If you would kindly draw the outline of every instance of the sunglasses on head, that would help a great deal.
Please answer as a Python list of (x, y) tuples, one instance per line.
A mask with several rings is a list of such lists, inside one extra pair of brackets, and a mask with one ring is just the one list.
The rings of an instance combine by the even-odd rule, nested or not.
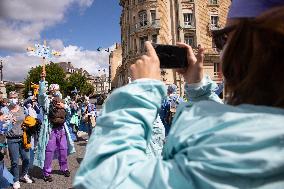
[(213, 42), (215, 43), (217, 49), (221, 51), (224, 47), (226, 43), (228, 38), (228, 34), (234, 30), (235, 28), (235, 26), (231, 26), (218, 30), (213, 30), (212, 33)]

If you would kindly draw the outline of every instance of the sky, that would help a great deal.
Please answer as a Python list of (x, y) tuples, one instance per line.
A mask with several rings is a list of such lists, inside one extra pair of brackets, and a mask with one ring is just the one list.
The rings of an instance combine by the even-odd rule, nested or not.
[(0, 0), (0, 59), (3, 60), (3, 70), (4, 80), (11, 81), (23, 81), (27, 76), (28, 70), (34, 66), (41, 65), (42, 61), (40, 57), (28, 56), (26, 49), (33, 46), (38, 43), (42, 44), (45, 39), (51, 48), (62, 53), (61, 56), (52, 58), (52, 62), (70, 61), (75, 67), (85, 69), (91, 74), (96, 75), (103, 74), (97, 70), (107, 69), (109, 53), (103, 50), (97, 51), (99, 47), (105, 49), (109, 48), (114, 49), (116, 43), (120, 43), (120, 27), (119, 22), (121, 11), (118, 0), (59, 0), (55, 1), (51, 0)]

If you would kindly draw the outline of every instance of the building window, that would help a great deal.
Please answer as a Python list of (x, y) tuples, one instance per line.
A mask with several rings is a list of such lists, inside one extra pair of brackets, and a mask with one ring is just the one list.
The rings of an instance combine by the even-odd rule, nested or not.
[(155, 24), (156, 16), (156, 10), (152, 10), (150, 11), (151, 15), (151, 23), (154, 24)]
[(140, 51), (143, 52), (144, 52), (144, 47), (145, 49), (144, 43), (148, 40), (148, 36), (143, 36), (145, 37), (140, 37)]
[(214, 63), (214, 76), (219, 76), (220, 74), (220, 68), (219, 63)]
[(218, 4), (218, 0), (209, 0), (209, 2), (211, 5), (215, 5)]
[(140, 27), (146, 26), (147, 24), (147, 12), (146, 11), (143, 11), (139, 12), (139, 21)]
[(219, 19), (218, 15), (211, 15), (211, 28), (218, 28), (218, 23)]
[(152, 35), (152, 41), (153, 43), (157, 43), (157, 35)]
[(194, 47), (194, 37), (187, 34), (184, 36), (184, 43), (185, 43), (193, 47)]
[(192, 26), (192, 18), (193, 14), (191, 13), (186, 13), (182, 14), (184, 15), (184, 25), (187, 26)]
[(138, 0), (138, 4), (142, 3), (146, 0)]

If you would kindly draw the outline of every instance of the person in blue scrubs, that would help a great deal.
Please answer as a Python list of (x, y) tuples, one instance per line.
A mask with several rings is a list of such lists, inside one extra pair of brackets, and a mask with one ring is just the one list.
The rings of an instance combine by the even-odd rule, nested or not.
[(227, 94), (226, 105), (220, 100), (214, 91), (217, 86), (209, 77), (203, 74), (204, 50), (201, 46), (196, 56), (191, 47), (185, 44), (177, 44), (188, 49), (188, 68), (178, 71), (183, 75), (186, 82), (185, 90), (191, 102), (179, 107), (173, 120), (172, 126), (163, 150), (163, 158), (147, 158), (146, 148), (153, 130), (153, 122), (156, 118), (160, 109), (162, 100), (166, 95), (166, 87), (160, 80), (160, 63), (156, 53), (150, 42), (145, 43), (147, 53), (130, 66), (133, 82), (114, 91), (105, 103), (95, 129), (88, 143), (85, 156), (75, 177), (73, 184), (74, 188), (81, 189), (87, 188), (146, 189), (205, 189), (214, 188), (218, 189), (257, 188), (267, 189), (284, 188), (284, 88), (283, 82), (284, 58), (284, 0), (233, 0), (229, 13), (226, 28), (213, 33), (217, 48), (222, 49), (221, 57)]

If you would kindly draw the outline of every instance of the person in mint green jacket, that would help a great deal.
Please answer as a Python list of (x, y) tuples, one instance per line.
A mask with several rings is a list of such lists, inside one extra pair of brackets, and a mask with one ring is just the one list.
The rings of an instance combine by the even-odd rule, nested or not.
[(147, 157), (146, 150), (153, 128), (153, 122), (156, 118), (161, 106), (161, 102), (166, 93), (165, 85), (160, 81), (159, 60), (150, 42), (145, 42), (147, 53), (130, 66), (133, 82), (114, 91), (107, 100), (97, 121), (97, 125), (89, 141), (84, 159), (81, 163), (74, 180), (73, 185), (75, 189), (96, 188), (103, 189), (107, 188), (126, 189), (158, 189), (162, 188), (177, 189), (205, 189), (214, 188), (218, 189), (257, 188), (267, 189), (284, 188), (284, 88), (283, 82), (284, 58), (284, 36), (283, 25), (284, 11), (284, 0), (267, 1), (251, 0), (233, 0), (226, 28), (214, 34), (216, 46), (221, 49), (225, 46), (225, 50), (221, 53), (227, 98), (225, 102), (229, 103), (225, 106), (214, 92), (217, 85), (208, 77), (203, 74), (204, 49), (200, 48), (196, 57), (191, 47), (184, 44), (177, 44), (188, 49), (188, 67), (178, 71), (183, 75), (186, 82), (186, 92), (192, 103), (185, 104), (179, 107), (174, 117), (172, 127), (164, 147), (163, 159)]

